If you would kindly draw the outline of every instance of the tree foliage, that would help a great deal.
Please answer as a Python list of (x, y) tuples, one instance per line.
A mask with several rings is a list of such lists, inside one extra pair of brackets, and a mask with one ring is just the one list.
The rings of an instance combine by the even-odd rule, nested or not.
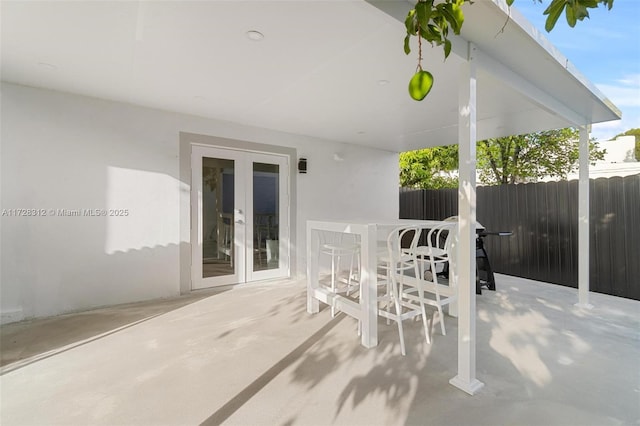
[[(577, 169), (579, 156), (578, 147), (579, 133), (575, 128), (561, 129), (479, 141), (477, 145), (477, 168), (481, 182), (489, 185), (534, 182), (544, 177), (566, 178), (569, 173)], [(405, 187), (428, 188), (458, 187), (457, 171), (458, 165), (458, 145), (430, 148), (400, 154), (400, 184)], [(592, 141), (590, 145), (590, 162), (604, 158), (605, 151), (599, 149), (596, 142)]]
[(423, 149), (401, 153), (399, 162), (400, 168), (400, 187), (427, 188), (438, 189), (442, 188), (455, 187), (459, 184), (455, 173), (458, 168), (458, 145), (445, 146)]
[[(507, 137), (484, 140), (479, 142), (477, 148), (477, 159), (481, 182), (488, 184), (507, 184), (533, 182), (545, 177), (565, 179), (569, 173), (577, 170), (579, 157), (578, 146), (579, 134), (578, 130), (571, 128), (561, 129)], [(590, 162), (596, 161), (604, 158), (604, 150), (598, 149), (596, 142), (592, 141), (590, 145)]]
[[(411, 53), (411, 38), (416, 36), (418, 43), (418, 62), (415, 74), (409, 85), (409, 92), (412, 98), (420, 101), (430, 92), (433, 82), (433, 76), (422, 68), (422, 39), (434, 46), (439, 46), (443, 48), (445, 60), (449, 56), (452, 46), (449, 36), (450, 29), (454, 34), (459, 35), (465, 19), (462, 7), (465, 3), (473, 4), (474, 0), (418, 0), (413, 8), (409, 11), (405, 20), (406, 35), (404, 39), (404, 51), (407, 55)], [(547, 17), (545, 24), (545, 28), (548, 33), (553, 29), (563, 12), (570, 27), (574, 27), (577, 22), (589, 17), (589, 9), (596, 8), (601, 5), (606, 6), (610, 11), (615, 0), (550, 0), (549, 6), (543, 12)], [(507, 5), (511, 7), (515, 0), (506, 0)], [(533, 0), (542, 3), (544, 0)]]

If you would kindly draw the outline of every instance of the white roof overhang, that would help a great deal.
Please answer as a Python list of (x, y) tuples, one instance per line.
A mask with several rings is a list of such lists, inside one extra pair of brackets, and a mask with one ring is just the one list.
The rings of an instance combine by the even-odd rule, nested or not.
[[(456, 38), (452, 55), (444, 63), (442, 49), (427, 47), (424, 64), (435, 76), (435, 86), (425, 102), (411, 101), (405, 88), (416, 67), (416, 54), (406, 56), (402, 50), (405, 16), (412, 4), (406, 1), (297, 1), (284, 2), (144, 1), (46, 1), (40, 2), (2, 1), (2, 81), (57, 90), (309, 136), (399, 151), (458, 142), (458, 69), (467, 59), (467, 41), (476, 46), (478, 71), (477, 108), (477, 139), (619, 119), (621, 113), (583, 77), (515, 9), (502, 34), (498, 34), (507, 20), (507, 9), (503, 0), (482, 0), (464, 7), (467, 18), (461, 36)], [(256, 43), (244, 35), (249, 29), (263, 32), (265, 39)]]

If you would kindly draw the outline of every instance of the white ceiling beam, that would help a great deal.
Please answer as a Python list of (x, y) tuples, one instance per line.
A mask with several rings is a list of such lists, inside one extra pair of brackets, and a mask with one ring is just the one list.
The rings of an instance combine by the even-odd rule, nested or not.
[(561, 102), (550, 94), (544, 91), (503, 64), (478, 49), (476, 52), (477, 57), (476, 59), (478, 67), (486, 71), (494, 77), (514, 90), (525, 96), (540, 108), (552, 114), (559, 115), (576, 127), (582, 125), (588, 121), (588, 118), (581, 115)]

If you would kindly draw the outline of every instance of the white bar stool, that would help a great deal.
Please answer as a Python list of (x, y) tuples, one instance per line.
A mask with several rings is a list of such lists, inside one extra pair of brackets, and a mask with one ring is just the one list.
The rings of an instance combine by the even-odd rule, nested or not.
[[(330, 257), (331, 261), (331, 278), (330, 291), (335, 294), (344, 292), (348, 296), (355, 287), (352, 283), (354, 279), (354, 264), (357, 264), (357, 272), (359, 275), (360, 269), (360, 244), (356, 241), (355, 237), (348, 234), (338, 233), (332, 233), (329, 235), (326, 233), (321, 233), (320, 238), (320, 245), (319, 256), (326, 255)], [(341, 259), (348, 256), (350, 260), (349, 274), (346, 280), (347, 288), (339, 288), (338, 284), (341, 272), (340, 265)], [(333, 318), (336, 313), (335, 301), (331, 307), (331, 312)]]

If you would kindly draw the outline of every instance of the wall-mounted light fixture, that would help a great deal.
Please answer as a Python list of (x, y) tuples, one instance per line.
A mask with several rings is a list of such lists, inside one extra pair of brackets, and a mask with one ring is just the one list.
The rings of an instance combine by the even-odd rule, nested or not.
[(299, 158), (298, 165), (298, 169), (299, 173), (306, 174), (307, 172), (307, 159), (305, 158)]

